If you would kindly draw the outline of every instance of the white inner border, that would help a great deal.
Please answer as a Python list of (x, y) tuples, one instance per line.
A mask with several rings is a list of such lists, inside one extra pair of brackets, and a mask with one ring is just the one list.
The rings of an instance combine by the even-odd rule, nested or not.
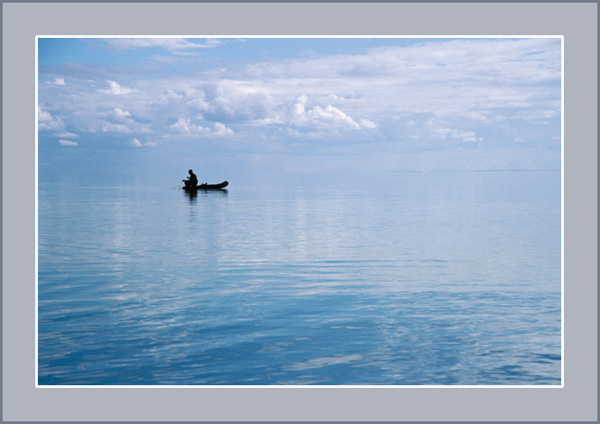
[[(564, 323), (565, 319), (564, 294), (564, 120), (564, 35), (498, 35), (437, 35), (399, 36), (377, 35), (372, 36), (358, 35), (337, 35), (333, 36), (305, 35), (278, 36), (274, 35), (250, 35), (222, 36), (214, 35), (206, 36), (146, 35), (36, 35), (35, 40), (35, 368), (35, 388), (47, 389), (64, 388), (132, 388), (136, 389), (145, 388), (245, 388), (271, 388), (275, 389), (284, 388), (309, 388), (313, 389), (326, 388), (372, 388), (376, 389), (387, 388), (416, 388), (427, 389), (450, 388), (454, 389), (469, 388), (528, 388), (561, 389), (565, 387), (564, 363)], [(367, 38), (394, 39), (508, 39), (556, 38), (561, 40), (561, 385), (555, 385), (38, 385), (38, 295), (38, 252), (39, 248), (38, 231), (38, 120), (39, 103), (38, 94), (38, 40), (42, 38), (69, 38), (78, 39), (95, 38), (108, 39), (121, 38), (125, 39), (148, 38), (204, 39), (243, 38), (304, 39), (315, 38), (348, 38), (363, 39)]]

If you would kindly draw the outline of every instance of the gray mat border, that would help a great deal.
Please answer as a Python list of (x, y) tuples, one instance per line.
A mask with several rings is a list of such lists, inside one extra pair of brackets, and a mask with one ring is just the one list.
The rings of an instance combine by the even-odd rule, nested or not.
[[(11, 421), (88, 420), (140, 420), (144, 421), (209, 420), (341, 420), (345, 421), (408, 420), (527, 420), (554, 421), (597, 420), (597, 137), (597, 3), (449, 3), (302, 3), (242, 3), (236, 4), (183, 3), (179, 4), (139, 3), (124, 4), (110, 3), (3, 3), (3, 225), (3, 260), (3, 419)], [(33, 308), (32, 303), (35, 245), (33, 192), (22, 187), (34, 187), (34, 137), (33, 36), (38, 34), (123, 35), (131, 34), (300, 35), (471, 35), (565, 35), (565, 368), (564, 389), (412, 389), (406, 388), (384, 389), (239, 389), (129, 389), (36, 389), (33, 384)]]

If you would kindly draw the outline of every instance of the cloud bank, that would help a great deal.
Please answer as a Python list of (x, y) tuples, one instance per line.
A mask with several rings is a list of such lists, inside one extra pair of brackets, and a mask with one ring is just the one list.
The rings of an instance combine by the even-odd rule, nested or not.
[[(274, 50), (270, 56), (260, 60), (260, 40), (245, 43), (229, 39), (135, 39), (104, 39), (116, 56), (149, 51), (146, 59), (120, 66), (110, 63), (93, 65), (66, 63), (59, 66), (40, 66), (39, 79), (49, 84), (39, 84), (38, 126), (40, 133), (66, 132), (80, 136), (102, 133), (115, 138), (126, 136), (133, 147), (167, 145), (183, 141), (200, 143), (218, 138), (256, 151), (292, 151), (300, 140), (320, 142), (304, 145), (316, 149), (334, 145), (339, 155), (345, 152), (340, 146), (348, 145), (348, 155), (360, 145), (392, 153), (455, 149), (541, 147), (555, 149), (560, 146), (561, 80), (560, 38), (421, 40), (409, 43), (401, 39), (371, 48), (337, 54), (290, 55), (278, 59)], [(169, 60), (156, 64), (154, 48), (165, 52)], [(240, 48), (246, 48), (247, 60), (240, 60)], [(236, 56), (227, 52), (235, 47)], [(211, 53), (210, 60), (202, 55)]]

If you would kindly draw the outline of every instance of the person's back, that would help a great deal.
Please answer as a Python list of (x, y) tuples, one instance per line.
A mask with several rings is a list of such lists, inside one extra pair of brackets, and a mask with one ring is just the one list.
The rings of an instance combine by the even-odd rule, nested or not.
[(196, 187), (198, 183), (198, 181), (197, 176), (192, 172), (194, 171), (190, 169), (189, 172), (189, 176), (187, 180), (183, 180), (185, 184), (186, 187)]
[(198, 182), (197, 176), (190, 170), (190, 176), (189, 181), (190, 179), (190, 185), (194, 187), (197, 186)]

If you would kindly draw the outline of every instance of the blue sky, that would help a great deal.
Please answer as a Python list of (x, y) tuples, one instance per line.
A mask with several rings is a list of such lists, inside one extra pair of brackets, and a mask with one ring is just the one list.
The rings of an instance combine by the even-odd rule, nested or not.
[(182, 174), (189, 168), (199, 169), (200, 180), (226, 179), (228, 175), (304, 173), (370, 173), (378, 171), (519, 169), (560, 169), (561, 159), (561, 40), (557, 38), (459, 38), (455, 39), (371, 38), (42, 38), (38, 39), (38, 138), (40, 175), (101, 173)]

